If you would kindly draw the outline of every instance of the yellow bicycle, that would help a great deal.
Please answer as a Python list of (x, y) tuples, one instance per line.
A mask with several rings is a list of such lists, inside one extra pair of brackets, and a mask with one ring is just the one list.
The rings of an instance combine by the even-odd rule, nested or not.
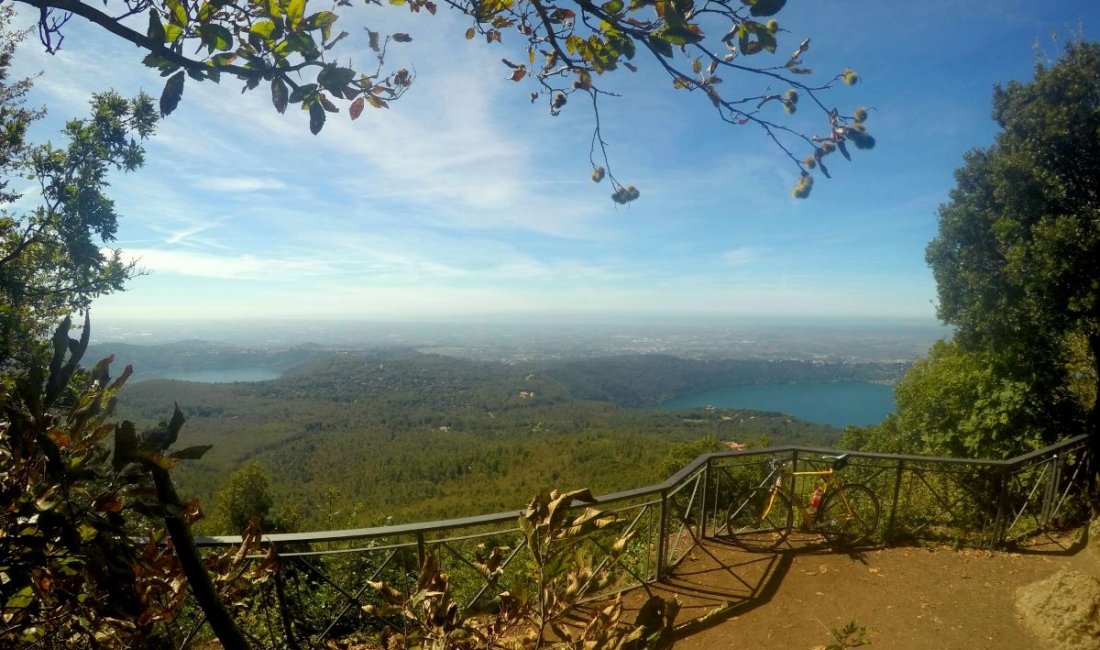
[[(868, 486), (856, 483), (842, 483), (837, 473), (847, 465), (849, 458), (845, 455), (822, 457), (833, 461), (829, 469), (793, 472), (787, 469), (787, 462), (773, 459), (768, 462), (769, 473), (761, 483), (732, 501), (726, 516), (726, 531), (731, 541), (749, 551), (770, 551), (784, 542), (796, 525), (801, 529), (822, 534), (831, 545), (844, 548), (862, 544), (873, 536), (878, 526), (880, 510), (878, 500)], [(807, 505), (792, 492), (793, 479), (797, 476), (820, 477)], [(802, 516), (795, 521), (796, 509)]]

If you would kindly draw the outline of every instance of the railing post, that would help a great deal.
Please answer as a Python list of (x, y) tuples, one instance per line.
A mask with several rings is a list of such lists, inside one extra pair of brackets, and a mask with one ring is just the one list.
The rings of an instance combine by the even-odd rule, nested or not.
[(991, 548), (996, 548), (1002, 545), (1007, 531), (1005, 528), (1006, 510), (1008, 506), (1009, 468), (1002, 468), (998, 474), (1000, 483), (998, 491), (996, 516), (993, 529), (993, 538), (991, 541)]
[(666, 490), (661, 490), (660, 495), (660, 504), (658, 530), (656, 568), (656, 579), (659, 581), (664, 577), (666, 569), (665, 555), (667, 551), (667, 536), (666, 532), (668, 503), (667, 494)]
[[(799, 453), (797, 449), (792, 451), (792, 460), (790, 481), (791, 483), (790, 487), (792, 498), (798, 498), (797, 483), (797, 477), (793, 474), (798, 471), (798, 467)], [(800, 506), (792, 504), (792, 510)]]
[(1061, 473), (1063, 461), (1062, 456), (1055, 454), (1051, 460), (1052, 466), (1047, 485), (1044, 493), (1039, 525), (1042, 526), (1048, 525), (1052, 516), (1052, 512), (1053, 506), (1058, 497), (1061, 480)]
[(416, 540), (418, 563), (418, 570), (423, 568), (426, 558), (426, 547), (423, 531), (416, 531)]
[(894, 535), (894, 530), (898, 503), (900, 494), (900, 490), (905, 461), (904, 459), (899, 459), (897, 467), (889, 519), (886, 531), (888, 539), (892, 539)]
[(707, 503), (711, 472), (711, 458), (706, 459), (702, 476), (702, 484), (700, 494), (699, 538), (701, 541), (706, 535), (708, 516)]

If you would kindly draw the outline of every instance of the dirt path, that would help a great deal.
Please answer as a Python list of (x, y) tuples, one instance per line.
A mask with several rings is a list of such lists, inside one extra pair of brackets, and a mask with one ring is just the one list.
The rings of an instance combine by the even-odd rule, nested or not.
[[(1080, 549), (1080, 539), (1053, 541), (1015, 553), (917, 548), (912, 547), (871, 550), (853, 554), (836, 554), (804, 545), (775, 554), (750, 554), (718, 541), (709, 541), (685, 560), (671, 579), (654, 590), (665, 595), (675, 593), (684, 604), (680, 621), (697, 620), (675, 647), (679, 650), (699, 650), (743, 648), (812, 649), (832, 642), (829, 631), (855, 620), (872, 629), (872, 646), (902, 650), (988, 649), (1005, 650), (1042, 650), (1041, 640), (1031, 638), (1020, 624), (1014, 606), (1016, 588), (1046, 577), (1064, 566), (1100, 574), (1096, 556)], [(627, 602), (641, 602), (640, 594)]]

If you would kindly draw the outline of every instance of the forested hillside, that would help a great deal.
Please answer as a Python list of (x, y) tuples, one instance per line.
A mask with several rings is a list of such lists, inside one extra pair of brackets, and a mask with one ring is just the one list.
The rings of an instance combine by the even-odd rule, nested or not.
[(133, 366), (136, 380), (177, 371), (219, 370), (245, 367), (254, 368), (266, 368), (281, 371), (297, 366), (317, 354), (317, 347), (306, 345), (283, 349), (270, 349), (242, 346), (216, 346), (201, 340), (190, 340), (160, 345), (145, 345), (113, 342), (88, 345), (87, 359), (101, 359), (113, 354), (118, 367)]
[[(207, 384), (157, 379), (132, 384), (122, 395), (122, 415), (147, 424), (167, 417), (175, 401), (188, 418), (179, 444), (214, 444), (212, 452), (176, 472), (183, 491), (209, 502), (234, 470), (254, 461), (266, 471), (285, 526), (371, 525), (390, 517), (400, 521), (474, 514), (519, 507), (528, 494), (552, 487), (590, 487), (602, 493), (660, 481), (660, 462), (674, 445), (707, 437), (751, 443), (801, 441), (829, 444), (837, 439), (840, 431), (775, 413), (704, 409), (664, 411), (622, 405), (653, 403), (661, 396), (737, 377), (744, 382), (828, 378), (830, 368), (847, 380), (855, 367), (804, 362), (702, 364), (669, 357), (613, 358), (605, 368), (597, 361), (558, 362), (548, 366), (478, 362), (396, 349), (366, 352), (318, 352), (277, 380), (253, 383)], [(659, 391), (645, 392), (640, 387), (667, 376)], [(694, 369), (706, 380), (693, 380)], [(866, 376), (883, 370), (868, 367)]]

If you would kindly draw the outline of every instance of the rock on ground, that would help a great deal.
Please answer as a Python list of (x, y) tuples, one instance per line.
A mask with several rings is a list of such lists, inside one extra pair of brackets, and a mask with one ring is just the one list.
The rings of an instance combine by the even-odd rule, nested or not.
[(1061, 570), (1049, 578), (1017, 589), (1016, 598), (1016, 607), (1026, 627), (1041, 643), (1041, 647), (1053, 650), (1100, 650), (1100, 581), (1096, 578), (1077, 571)]
[(1100, 559), (1100, 517), (1093, 519), (1088, 530), (1088, 544), (1089, 550), (1096, 559)]

